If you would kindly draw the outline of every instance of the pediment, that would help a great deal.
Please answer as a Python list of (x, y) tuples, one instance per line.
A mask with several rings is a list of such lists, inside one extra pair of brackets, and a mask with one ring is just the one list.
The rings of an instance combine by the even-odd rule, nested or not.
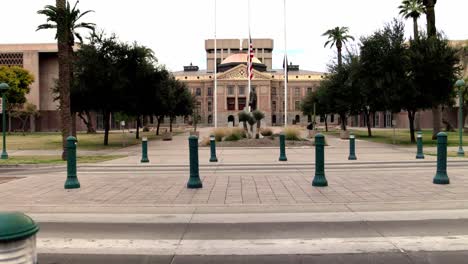
[[(248, 73), (247, 66), (242, 64), (239, 65), (225, 72), (221, 73), (217, 76), (218, 80), (247, 80)], [(271, 76), (268, 75), (258, 71), (254, 69), (253, 72), (253, 79), (262, 80), (270, 80)]]

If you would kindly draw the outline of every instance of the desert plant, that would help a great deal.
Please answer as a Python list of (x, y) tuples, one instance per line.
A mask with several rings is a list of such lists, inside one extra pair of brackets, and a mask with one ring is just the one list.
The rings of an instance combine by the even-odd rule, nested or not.
[(229, 135), (234, 134), (238, 135), (242, 138), (246, 138), (247, 137), (246, 132), (244, 129), (240, 128), (233, 128), (229, 131)]
[(238, 140), (242, 139), (242, 138), (241, 134), (237, 133), (231, 133), (231, 134), (225, 137), (225, 141), (238, 141)]
[(273, 131), (269, 128), (263, 128), (260, 130), (260, 134), (265, 137), (271, 136), (273, 135)]
[(247, 121), (250, 126), (250, 132), (253, 133), (253, 126), (255, 125), (256, 121), (252, 115), (249, 115), (249, 117), (248, 121)]
[(227, 128), (216, 128), (213, 132), (212, 134), (215, 136), (215, 140), (218, 142), (221, 142), (226, 135), (228, 135), (228, 131), (229, 132)]
[(256, 136), (254, 137), (258, 139), (259, 137), (260, 128), (261, 124), (261, 120), (265, 117), (265, 114), (258, 110), (256, 110), (252, 112), (252, 115), (255, 120), (257, 124)]
[(286, 140), (291, 140), (296, 141), (300, 140), (300, 129), (299, 129), (295, 127), (286, 127), (283, 131)]

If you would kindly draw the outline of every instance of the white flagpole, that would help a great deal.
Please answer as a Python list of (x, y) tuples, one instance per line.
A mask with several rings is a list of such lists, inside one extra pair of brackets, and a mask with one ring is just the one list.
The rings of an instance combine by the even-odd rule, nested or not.
[(214, 20), (214, 70), (214, 110), (215, 108), (214, 115), (214, 127), (217, 128), (218, 122), (218, 118), (217, 114), (218, 110), (217, 101), (217, 0), (214, 0), (215, 5)]
[(287, 61), (287, 45), (286, 24), (286, 0), (284, 0), (284, 52), (285, 56), (284, 61), (284, 94), (285, 98), (284, 103), (284, 114), (285, 112), (284, 119), (284, 126), (287, 127), (287, 122), (288, 118), (287, 113), (288, 115), (288, 107), (287, 109), (288, 103), (288, 99), (287, 95), (288, 91), (287, 76), (287, 66), (288, 68)]
[(250, 99), (251, 87), (251, 81), (250, 76), (251, 74), (250, 69), (251, 65), (250, 58), (251, 54), (251, 50), (250, 46), (251, 42), (250, 19), (251, 19), (250, 10), (250, 0), (248, 0), (248, 29), (249, 33), (248, 44), (248, 53), (247, 64), (248, 72), (247, 76), (248, 80), (248, 87), (247, 100), (247, 104), (249, 112), (251, 112), (251, 108), (248, 104)]

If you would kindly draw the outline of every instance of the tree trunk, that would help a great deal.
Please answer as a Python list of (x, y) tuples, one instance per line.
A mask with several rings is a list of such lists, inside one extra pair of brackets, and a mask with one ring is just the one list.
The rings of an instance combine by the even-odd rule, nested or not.
[(71, 70), (70, 68), (71, 64), (69, 54), (69, 40), (70, 38), (69, 33), (70, 29), (68, 29), (65, 15), (66, 9), (66, 0), (56, 0), (57, 16), (57, 33), (58, 53), (59, 75), (59, 79), (58, 83), (59, 89), (59, 101), (60, 107), (59, 107), (61, 119), (62, 141), (63, 150), (62, 155), (63, 160), (67, 159), (66, 145), (67, 143), (66, 139), (70, 135), (71, 129), (70, 97), (70, 84)]
[(110, 112), (108, 111), (104, 111), (103, 119), (104, 125), (105, 134), (104, 135), (104, 145), (107, 146), (109, 141), (110, 122)]
[(156, 135), (159, 135), (160, 126), (163, 116), (161, 117), (162, 116), (158, 116), (157, 119), (157, 126)]
[(76, 119), (76, 113), (72, 113), (71, 118), (71, 120), (72, 136), (74, 136), (76, 139), (77, 135)]
[(87, 134), (96, 133), (96, 131), (93, 126), (92, 122), (91, 113), (90, 115), (89, 111), (85, 111), (86, 117), (86, 118), (84, 117), (82, 112), (80, 112), (79, 111), (78, 116), (83, 122), (86, 125), (87, 129)]
[(140, 116), (137, 116), (136, 125), (136, 139), (139, 139), (140, 137), (139, 130), (141, 125), (141, 121)]
[(423, 3), (425, 5), (426, 9), (427, 29), (428, 38), (429, 37), (436, 37), (437, 35), (436, 23), (435, 12), (435, 5), (437, 0), (424, 0)]
[(410, 130), (411, 143), (416, 143), (415, 132), (414, 124), (415, 114), (416, 111), (408, 111), (408, 115)]
[(341, 67), (342, 65), (342, 48), (341, 44), (337, 43), (336, 45), (338, 54), (337, 53), (338, 59), (338, 66)]
[(372, 137), (372, 132), (371, 128), (372, 126), (370, 120), (370, 111), (365, 110), (365, 115), (367, 127), (368, 133), (368, 137)]
[(172, 117), (170, 117), (170, 132), (172, 133), (173, 130), (172, 127), (173, 122), (174, 118)]
[(416, 40), (420, 39), (419, 38), (418, 23), (418, 21), (417, 23), (418, 19), (417, 17), (413, 17), (413, 27), (414, 39)]
[(346, 131), (346, 120), (347, 122), (346, 118), (346, 114), (338, 114), (340, 115), (341, 123), (341, 129), (344, 131)]
[(437, 139), (437, 135), (440, 131), (441, 115), (441, 114), (439, 106), (434, 106), (433, 108), (432, 106), (433, 124), (433, 132), (432, 139), (435, 140)]
[(328, 131), (328, 123), (327, 118), (328, 120), (328, 115), (325, 115), (325, 129), (327, 133)]

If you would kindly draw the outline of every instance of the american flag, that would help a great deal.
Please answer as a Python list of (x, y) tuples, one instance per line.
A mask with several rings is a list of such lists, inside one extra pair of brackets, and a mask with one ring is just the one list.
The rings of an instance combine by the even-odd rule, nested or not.
[(253, 78), (253, 62), (254, 53), (252, 40), (249, 34), (249, 52), (248, 56), (249, 62), (249, 79), (252, 80)]

